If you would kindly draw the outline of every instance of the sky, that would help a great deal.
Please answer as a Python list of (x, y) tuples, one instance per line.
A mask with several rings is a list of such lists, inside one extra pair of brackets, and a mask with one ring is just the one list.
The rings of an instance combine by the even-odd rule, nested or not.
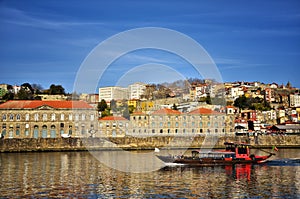
[[(286, 84), (289, 80), (293, 86), (300, 88), (300, 2), (296, 0), (279, 1), (275, 0), (255, 1), (229, 0), (204, 1), (200, 0), (184, 1), (169, 0), (135, 1), (128, 0), (118, 1), (75, 1), (68, 0), (62, 1), (16, 0), (1, 0), (0, 5), (0, 64), (1, 70), (0, 83), (5, 83), (13, 85), (20, 85), (26, 82), (40, 84), (44, 89), (49, 88), (51, 84), (58, 84), (63, 86), (67, 92), (72, 92), (79, 73), (91, 52), (111, 38), (123, 32), (138, 28), (153, 27), (169, 29), (185, 35), (201, 45), (216, 65), (223, 82), (244, 81), (259, 81), (265, 83), (271, 83)], [(189, 61), (177, 54), (159, 49), (140, 49), (121, 55), (116, 59), (112, 60), (103, 73), (95, 72), (98, 76), (97, 84), (78, 92), (96, 92), (96, 87), (103, 86), (125, 85), (138, 81), (149, 83), (157, 83), (192, 77), (203, 78)], [(179, 40), (173, 42), (176, 49), (184, 44)], [(97, 67), (105, 67), (100, 64), (104, 60), (99, 60)]]

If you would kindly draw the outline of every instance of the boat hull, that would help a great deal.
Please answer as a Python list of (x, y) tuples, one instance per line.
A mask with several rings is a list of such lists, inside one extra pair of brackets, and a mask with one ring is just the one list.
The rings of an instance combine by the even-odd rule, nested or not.
[(269, 157), (267, 156), (259, 156), (261, 157), (245, 160), (247, 159), (237, 159), (227, 160), (223, 159), (203, 158), (197, 158), (185, 157), (181, 157), (165, 156), (157, 155), (157, 157), (161, 160), (166, 163), (172, 163), (188, 165), (195, 166), (210, 166), (225, 165), (244, 164), (256, 164), (261, 163)]

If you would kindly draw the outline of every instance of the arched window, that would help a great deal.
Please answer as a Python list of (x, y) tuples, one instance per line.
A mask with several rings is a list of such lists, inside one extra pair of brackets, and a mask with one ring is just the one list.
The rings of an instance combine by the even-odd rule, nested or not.
[(11, 113), (9, 117), (10, 121), (13, 121), (14, 117), (13, 113), (12, 115)]
[(42, 127), (42, 138), (47, 138), (47, 127), (48, 126), (44, 125)]
[(204, 127), (203, 126), (203, 122), (200, 122), (199, 125), (200, 128)]
[(39, 129), (38, 125), (35, 125), (34, 128), (33, 132), (33, 136), (34, 138), (38, 138), (39, 136)]
[(215, 122), (214, 126), (216, 127), (214, 128), (218, 128), (218, 122)]
[(51, 125), (50, 136), (51, 138), (55, 138), (56, 136), (56, 129), (55, 125)]
[(19, 136), (20, 134), (20, 124), (17, 124), (16, 127), (16, 135)]
[(16, 120), (19, 121), (20, 121), (21, 117), (20, 114), (17, 114), (16, 116)]

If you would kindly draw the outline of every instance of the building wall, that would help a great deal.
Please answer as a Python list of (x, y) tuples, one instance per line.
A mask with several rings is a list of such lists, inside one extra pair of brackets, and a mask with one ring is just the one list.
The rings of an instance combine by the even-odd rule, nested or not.
[(209, 134), (216, 135), (225, 135), (234, 134), (234, 115), (216, 114), (218, 115), (200, 114), (153, 114), (145, 115), (147, 114), (139, 115), (131, 115), (130, 119), (130, 123), (129, 134), (136, 136), (161, 136), (176, 135), (180, 136), (201, 135), (205, 135)]
[(135, 83), (133, 84), (132, 84), (128, 86), (129, 94), (129, 99), (141, 99), (141, 95), (143, 95), (146, 88), (145, 84), (143, 83)]
[(101, 101), (103, 99), (108, 102), (110, 102), (112, 99), (117, 100), (128, 99), (128, 90), (127, 88), (115, 87), (102, 87), (100, 88), (99, 89), (99, 101)]
[(9, 110), (1, 110), (0, 126), (2, 135), (4, 135), (4, 138), (52, 138), (61, 137), (61, 134), (69, 134), (73, 137), (84, 137), (89, 136), (92, 130), (96, 130), (97, 124), (97, 118), (96, 111), (87, 109), (85, 110), (59, 109), (26, 109), (13, 109)]
[(129, 121), (125, 119), (120, 120), (118, 119), (106, 120), (102, 120), (100, 119), (98, 123), (98, 134), (96, 134), (96, 137), (123, 137), (128, 133)]

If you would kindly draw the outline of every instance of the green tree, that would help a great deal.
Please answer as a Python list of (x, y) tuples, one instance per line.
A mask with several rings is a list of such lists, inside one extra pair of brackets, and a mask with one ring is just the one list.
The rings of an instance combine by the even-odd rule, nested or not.
[(22, 87), (21, 88), (17, 94), (17, 99), (22, 100), (28, 100), (33, 99), (33, 95), (32, 95), (31, 91), (29, 91), (26, 89)]
[(56, 85), (52, 84), (49, 89), (49, 94), (52, 95), (56, 95), (60, 94), (65, 95), (65, 89), (60, 85)]
[(239, 107), (240, 109), (244, 109), (250, 106), (249, 105), (249, 104), (247, 99), (245, 95), (238, 97), (234, 102), (234, 106)]
[(2, 98), (2, 99), (6, 101), (11, 100), (15, 99), (14, 98), (14, 93), (13, 93), (9, 91), (7, 93), (6, 92)]
[(34, 94), (34, 91), (31, 85), (32, 84), (27, 83), (23, 83), (21, 86), (21, 88), (22, 88), (29, 93)]
[(108, 107), (106, 102), (103, 98), (100, 102), (98, 102), (97, 108), (98, 112), (100, 112), (105, 111)]
[(208, 104), (212, 104), (212, 101), (210, 96), (207, 96), (205, 101), (207, 105)]

